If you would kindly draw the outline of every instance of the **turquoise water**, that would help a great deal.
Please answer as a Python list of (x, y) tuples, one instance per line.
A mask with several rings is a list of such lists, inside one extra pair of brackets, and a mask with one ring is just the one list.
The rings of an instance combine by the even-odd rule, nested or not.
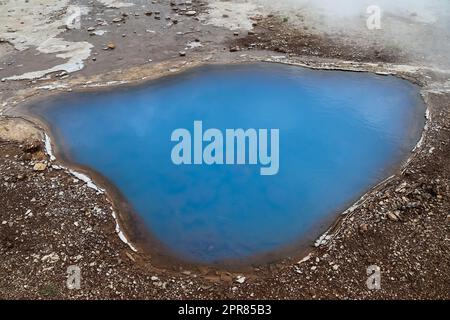
[[(271, 64), (204, 67), (142, 85), (98, 92), (69, 93), (35, 105), (31, 110), (49, 123), (61, 151), (71, 162), (92, 168), (116, 186), (141, 218), (146, 227), (172, 254), (189, 261), (210, 263), (233, 259), (242, 259), (276, 251), (297, 243), (302, 244), (323, 231), (327, 223), (376, 183), (386, 177), (408, 154), (418, 140), (423, 126), (424, 109), (417, 87), (406, 81), (390, 76), (334, 71), (316, 71), (290, 66)], [(223, 132), (231, 128), (279, 129), (279, 169), (277, 174), (266, 176), (260, 174), (261, 165), (175, 165), (171, 159), (172, 148), (177, 144), (171, 140), (171, 133), (178, 128), (185, 128), (193, 132), (194, 121), (202, 121), (204, 129), (217, 128)]]

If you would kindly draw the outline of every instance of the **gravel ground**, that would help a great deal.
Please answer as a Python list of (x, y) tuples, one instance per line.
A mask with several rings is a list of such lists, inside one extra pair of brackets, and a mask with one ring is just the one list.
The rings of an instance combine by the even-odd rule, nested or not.
[[(145, 254), (135, 253), (117, 237), (111, 206), (104, 194), (100, 194), (63, 169), (55, 168), (50, 164), (39, 140), (23, 143), (0, 141), (0, 170), (3, 174), (0, 186), (0, 198), (4, 200), (0, 210), (0, 297), (42, 299), (65, 298), (152, 298), (157, 299), (176, 298), (357, 298), (429, 298), (448, 299), (450, 254), (448, 237), (450, 225), (450, 168), (448, 158), (450, 151), (450, 127), (446, 125), (444, 130), (430, 129), (429, 139), (435, 146), (433, 152), (415, 157), (404, 174), (394, 178), (381, 188), (373, 191), (373, 195), (358, 208), (346, 216), (333, 239), (313, 250), (306, 261), (299, 263), (290, 259), (265, 266), (256, 267), (243, 273), (235, 273), (203, 267), (181, 270), (157, 268)], [(367, 269), (372, 264), (381, 268), (381, 289), (374, 291), (366, 289)], [(81, 290), (69, 290), (66, 285), (67, 268), (73, 265), (80, 267), (82, 278)], [(429, 105), (436, 107), (441, 121), (447, 124), (450, 118), (449, 108), (438, 107), (449, 97), (433, 95)], [(242, 284), (238, 280), (240, 275), (247, 277)], [(39, 169), (38, 163), (49, 165)]]
[[(294, 257), (264, 265), (252, 266), (237, 271), (201, 266), (157, 265), (149, 254), (134, 251), (118, 237), (111, 203), (107, 195), (96, 191), (48, 158), (42, 142), (42, 134), (21, 121), (0, 119), (0, 299), (58, 299), (62, 298), (111, 299), (252, 298), (296, 299), (328, 298), (383, 299), (397, 298), (450, 299), (450, 252), (449, 248), (450, 206), (450, 103), (448, 73), (431, 70), (418, 76), (420, 84), (427, 87), (425, 98), (431, 116), (423, 143), (414, 153), (406, 169), (370, 192), (357, 208), (343, 216), (335, 226), (327, 239), (316, 246), (312, 245), (306, 258)], [(405, 53), (381, 47), (373, 48), (293, 29), (277, 16), (253, 17), (255, 29), (234, 31), (200, 23), (199, 18), (206, 9), (202, 2), (194, 1), (195, 15), (181, 18), (177, 24), (169, 28), (165, 15), (173, 10), (168, 2), (155, 3), (162, 19), (144, 13), (150, 9), (108, 8), (95, 4), (89, 16), (84, 16), (81, 31), (68, 30), (64, 36), (72, 41), (87, 39), (94, 45), (93, 53), (83, 70), (73, 74), (54, 74), (46, 80), (0, 82), (0, 96), (10, 109), (4, 111), (7, 115), (16, 105), (41, 91), (36, 87), (62, 85), (66, 88), (87, 83), (90, 79), (99, 84), (124, 79), (139, 80), (159, 62), (175, 60), (183, 66), (196, 56), (202, 61), (209, 61), (212, 55), (217, 62), (235, 62), (250, 54), (293, 56), (304, 62), (329, 59), (376, 63), (410, 63)], [(35, 48), (17, 53), (6, 42), (0, 42), (1, 77), (52, 66), (56, 59), (47, 54), (35, 59)], [(366, 283), (368, 278), (367, 267), (377, 265), (381, 272), (381, 289), (369, 290)], [(79, 290), (69, 290), (66, 283), (69, 266), (78, 266), (81, 272), (81, 286)], [(108, 30), (104, 36), (90, 35), (88, 28)], [(202, 47), (186, 50), (186, 45), (192, 42), (202, 43)], [(109, 25), (95, 25), (106, 19)], [(120, 16), (121, 23), (111, 21)], [(107, 48), (111, 42), (115, 48)], [(179, 52), (186, 51), (186, 57)]]

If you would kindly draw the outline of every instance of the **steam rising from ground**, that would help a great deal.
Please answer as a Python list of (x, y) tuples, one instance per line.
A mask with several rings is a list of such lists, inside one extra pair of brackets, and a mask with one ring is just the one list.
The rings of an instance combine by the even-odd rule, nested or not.
[[(414, 62), (440, 68), (450, 69), (449, 53), (450, 49), (450, 1), (446, 0), (308, 0), (251, 0), (247, 1), (233, 0), (233, 3), (249, 3), (259, 6), (262, 11), (273, 11), (286, 18), (294, 26), (301, 28), (306, 27), (313, 32), (330, 34), (345, 40), (350, 41), (362, 46), (368, 46), (373, 45), (398, 50), (405, 54)], [(381, 30), (369, 30), (366, 26), (366, 21), (368, 17), (367, 8), (372, 4), (380, 7), (382, 13)]]
[(447, 0), (398, 0), (394, 1), (390, 0), (280, 0), (276, 1), (268, 0), (255, 0), (263, 5), (282, 10), (301, 9), (315, 10), (326, 16), (331, 22), (334, 18), (345, 17), (358, 16), (365, 13), (367, 7), (371, 5), (377, 5), (386, 13), (406, 16), (415, 13), (423, 19), (429, 21), (435, 21), (438, 17), (441, 11), (449, 8), (449, 4)]

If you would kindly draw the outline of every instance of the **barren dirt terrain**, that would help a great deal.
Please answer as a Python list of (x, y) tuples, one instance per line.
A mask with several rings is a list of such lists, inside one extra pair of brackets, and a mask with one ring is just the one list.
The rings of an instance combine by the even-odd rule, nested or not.
[[(197, 299), (228, 298), (251, 299), (450, 299), (450, 119), (449, 10), (441, 0), (430, 1), (428, 6), (411, 5), (407, 10), (385, 7), (382, 30), (368, 31), (365, 25), (367, 14), (364, 8), (351, 14), (331, 15), (321, 7), (310, 7), (303, 1), (281, 1), (276, 5), (267, 1), (166, 0), (150, 1), (80, 1), (0, 0), (0, 299), (7, 299), (169, 299)], [(150, 251), (135, 250), (120, 227), (120, 218), (112, 196), (95, 188), (87, 177), (78, 175), (50, 152), (48, 137), (41, 123), (23, 113), (24, 106), (32, 100), (61, 92), (137, 83), (208, 63), (236, 63), (254, 61), (295, 64), (308, 67), (372, 72), (397, 75), (419, 84), (427, 107), (427, 123), (421, 140), (408, 162), (392, 177), (372, 190), (336, 222), (305, 254), (236, 270), (219, 267), (157, 263)], [(82, 276), (80, 289), (70, 290), (66, 284), (68, 267), (74, 265), (80, 268)], [(369, 291), (367, 268), (375, 264), (381, 269), (381, 289)]]

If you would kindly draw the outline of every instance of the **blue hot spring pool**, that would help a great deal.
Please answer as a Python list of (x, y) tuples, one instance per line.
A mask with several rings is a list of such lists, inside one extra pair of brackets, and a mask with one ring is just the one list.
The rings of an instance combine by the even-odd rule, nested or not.
[[(89, 168), (108, 180), (116, 188), (138, 216), (142, 227), (172, 255), (189, 262), (212, 263), (238, 259), (242, 260), (274, 253), (291, 247), (308, 245), (329, 226), (335, 218), (374, 185), (392, 173), (408, 155), (419, 139), (424, 123), (424, 106), (417, 86), (392, 76), (336, 71), (319, 71), (284, 65), (262, 63), (230, 66), (207, 66), (139, 85), (91, 92), (68, 93), (34, 104), (30, 110), (49, 125), (61, 155), (75, 165)], [(201, 121), (203, 132), (213, 127), (223, 134), (223, 157), (227, 157), (225, 143), (226, 129), (269, 129), (278, 129), (278, 168), (269, 175), (261, 175), (262, 163), (220, 164), (194, 163), (194, 148), (205, 148), (213, 139), (206, 141), (194, 137), (194, 121)], [(175, 164), (171, 155), (178, 142), (171, 139), (173, 132), (181, 127), (193, 138), (180, 155), (191, 155), (191, 164)], [(275, 142), (267, 138), (266, 150), (274, 152)], [(241, 152), (250, 159), (250, 147)], [(219, 143), (214, 152), (219, 153)]]

